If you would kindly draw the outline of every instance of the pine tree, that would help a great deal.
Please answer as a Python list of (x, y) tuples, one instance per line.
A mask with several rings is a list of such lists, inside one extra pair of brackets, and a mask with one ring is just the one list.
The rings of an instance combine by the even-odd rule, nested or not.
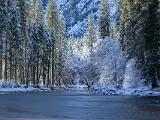
[(121, 17), (121, 6), (122, 8), (121, 2), (122, 4), (121, 0), (117, 0), (116, 5), (116, 11), (117, 13), (115, 23), (116, 39), (120, 40), (120, 30), (122, 29), (121, 26), (120, 15)]
[(43, 44), (42, 49), (43, 49), (42, 54), (42, 58), (41, 62), (42, 66), (42, 73), (43, 85), (47, 85), (47, 86), (51, 84), (52, 84), (50, 80), (50, 74), (51, 62), (50, 64), (51, 60), (50, 61), (51, 57), (51, 50), (52, 42), (51, 41), (53, 40), (50, 39), (46, 30), (42, 31), (44, 32), (44, 38), (45, 38), (42, 44)]
[(62, 11), (60, 14), (60, 33), (61, 39), (60, 37), (61, 41), (61, 44), (59, 50), (60, 48), (60, 52), (59, 55), (60, 53), (59, 64), (60, 69), (59, 72), (62, 85), (63, 84), (65, 84), (65, 80), (67, 75), (66, 70), (67, 72), (66, 68), (67, 70), (66, 66), (66, 62), (67, 52), (67, 37), (66, 39), (67, 34), (66, 36), (66, 30), (65, 21)]
[(26, 7), (28, 7), (27, 4), (28, 3), (24, 0), (17, 0), (17, 4), (19, 15), (19, 20), (21, 31), (21, 36), (22, 34), (21, 38), (22, 36), (22, 41), (26, 41), (24, 40), (28, 38), (26, 38), (27, 32), (26, 34), (27, 30), (26, 32), (27, 25), (27, 21), (28, 15), (27, 17), (28, 13), (26, 12), (28, 12)]
[(37, 26), (37, 33), (38, 31), (37, 35), (38, 39), (37, 37), (37, 43), (38, 49), (36, 55), (37, 53), (37, 59), (36, 74), (36, 85), (39, 85), (40, 75), (40, 67), (42, 56), (42, 52), (41, 48), (42, 48), (44, 44), (43, 44), (44, 42), (42, 41), (45, 41), (44, 29), (43, 20), (43, 7), (42, 0), (37, 0), (35, 6), (35, 23)]
[(88, 48), (89, 48), (90, 54), (92, 54), (93, 50), (93, 45), (96, 41), (96, 37), (95, 34), (96, 36), (95, 29), (94, 16), (94, 15), (92, 12), (88, 17), (88, 29), (86, 35), (86, 40)]
[(29, 28), (30, 27), (29, 31), (31, 32), (34, 22), (35, 18), (35, 9), (36, 1), (38, 0), (29, 0), (29, 4), (31, 5), (28, 6), (28, 10), (29, 22), (28, 20), (29, 24)]
[(51, 59), (52, 66), (51, 64), (52, 68), (52, 84), (56, 83), (55, 82), (54, 79), (55, 81), (55, 68), (56, 70), (55, 65), (56, 61), (55, 60), (56, 57), (55, 54), (56, 47), (55, 49), (55, 44), (57, 37), (58, 33), (57, 35), (58, 30), (55, 29), (59, 27), (58, 24), (59, 20), (57, 19), (59, 19), (58, 14), (58, 9), (56, 3), (56, 1), (54, 0), (50, 0), (48, 3), (46, 12), (46, 16), (45, 21), (46, 27), (49, 33), (50, 39), (52, 43), (51, 50), (52, 51), (51, 56), (52, 61)]
[(2, 74), (3, 70), (2, 72), (3, 62), (2, 64), (3, 56), (3, 44), (4, 40), (3, 42), (4, 37), (3, 39), (4, 35), (4, 32), (5, 28), (4, 30), (6, 23), (5, 25), (6, 18), (5, 14), (6, 16), (6, 8), (5, 1), (4, 0), (0, 0), (0, 17), (1, 15), (0, 20), (0, 80), (2, 80), (3, 76), (2, 77), (3, 73)]
[(20, 33), (21, 32), (20, 36), (23, 48), (22, 51), (22, 57), (19, 62), (20, 62), (20, 69), (19, 67), (20, 71), (19, 69), (20, 74), (19, 72), (21, 83), (22, 84), (26, 84), (27, 78), (26, 80), (27, 74), (26, 76), (27, 72), (27, 63), (26, 59), (27, 51), (28, 44), (29, 32), (28, 28), (29, 24), (29, 12), (28, 8), (29, 6), (29, 2), (24, 0), (17, 0), (17, 4), (19, 15)]
[(40, 0), (38, 0), (34, 3), (36, 3), (34, 15), (35, 15), (34, 23), (32, 31), (30, 41), (31, 39), (31, 45), (30, 43), (31, 49), (32, 54), (31, 52), (31, 54), (33, 59), (34, 60), (30, 62), (34, 63), (31, 65), (33, 65), (32, 69), (33, 73), (32, 71), (33, 82), (34, 86), (36, 84), (38, 86), (40, 82), (40, 76), (41, 68), (40, 64), (41, 66), (41, 61), (43, 56), (43, 52), (42, 49), (44, 44), (43, 44), (45, 40), (43, 20), (43, 12), (42, 1)]
[[(158, 21), (160, 27), (160, 0), (159, 1), (159, 7), (158, 11), (159, 23)], [(159, 45), (158, 56), (160, 56), (160, 37), (158, 43)], [(158, 72), (159, 70), (158, 74), (159, 80), (160, 78), (160, 66), (159, 68)], [(159, 58), (158, 61), (160, 64), (160, 57), (157, 58)], [(160, 34), (160, 30), (159, 28), (159, 32)]]
[[(7, 17), (6, 28), (5, 30), (6, 34), (5, 39), (6, 43), (5, 48), (6, 46), (5, 53), (6, 51), (5, 56), (5, 79), (7, 80), (8, 76), (10, 80), (17, 80), (17, 72), (19, 64), (19, 62), (17, 62), (21, 56), (21, 52), (20, 47), (21, 43), (20, 36), (21, 32), (20, 34), (20, 29), (18, 25), (19, 25), (19, 18), (18, 14), (17, 5), (15, 1), (8, 1), (7, 6), (7, 13), (8, 11)], [(7, 76), (7, 69), (9, 74)], [(8, 64), (7, 62), (8, 60)]]
[[(124, 50), (128, 58), (128, 59), (135, 58), (137, 59), (137, 63), (140, 69), (142, 70), (143, 76), (145, 78), (148, 80), (152, 80), (152, 87), (156, 87), (157, 86), (156, 79), (157, 81), (159, 75), (158, 70), (159, 66), (158, 61), (158, 49), (159, 43), (158, 45), (159, 36), (159, 32), (158, 13), (158, 5), (159, 5), (158, 1), (146, 1), (146, 2), (141, 0), (139, 1), (133, 0), (135, 1), (121, 1), (121, 18), (120, 16), (121, 24), (121, 38), (123, 46), (123, 50)], [(152, 6), (154, 9), (150, 10)]]
[(117, 32), (120, 32), (116, 29), (118, 29), (115, 21), (112, 21), (110, 25), (110, 37), (113, 39), (117, 40), (119, 38), (118, 34), (120, 34)]
[(56, 28), (58, 28), (58, 24), (57, 24), (59, 21), (59, 15), (58, 17), (59, 12), (57, 7), (56, 2), (55, 0), (50, 0), (48, 3), (46, 13), (46, 17), (45, 21), (47, 29), (49, 32), (53, 32), (53, 35), (56, 31), (57, 33)]
[(151, 0), (149, 4), (148, 2), (148, 12), (147, 19), (145, 19), (144, 35), (145, 47), (145, 67), (144, 65), (145, 71), (144, 69), (146, 77), (148, 80), (152, 80), (152, 88), (157, 87), (158, 74), (158, 70), (160, 66), (159, 60), (160, 56), (158, 54), (160, 44), (159, 43), (160, 36), (159, 31), (160, 28), (158, 14), (158, 4), (159, 6), (158, 0)]
[(123, 43), (123, 49), (125, 53), (128, 58), (128, 59), (133, 57), (132, 54), (133, 53), (132, 48), (133, 41), (132, 37), (133, 29), (132, 29), (133, 27), (131, 26), (132, 24), (130, 17), (131, 15), (132, 17), (132, 13), (131, 8), (132, 10), (131, 6), (132, 7), (129, 1), (125, 0), (124, 1), (120, 1), (121, 3), (120, 2), (121, 8), (121, 14), (120, 18), (121, 22), (121, 31), (120, 29), (121, 36), (121, 40), (120, 38), (122, 45)]
[(99, 26), (100, 38), (104, 38), (103, 39), (107, 36), (110, 36), (110, 29), (109, 31), (110, 25), (110, 17), (109, 8), (109, 4), (108, 0), (101, 0), (100, 9), (100, 21)]
[(59, 85), (62, 84), (63, 81), (61, 75), (62, 77), (62, 69), (64, 65), (64, 56), (65, 51), (64, 51), (66, 39), (66, 33), (65, 35), (66, 30), (65, 29), (65, 25), (64, 21), (63, 16), (60, 11), (59, 11), (57, 7), (56, 2), (55, 0), (52, 1), (50, 0), (47, 7), (46, 20), (45, 19), (46, 23), (47, 30), (48, 30), (51, 37), (55, 37), (53, 38), (52, 38), (54, 45), (53, 43), (52, 50), (52, 79), (52, 83), (55, 83)]
[(145, 17), (145, 15), (143, 11), (143, 3), (140, 1), (129, 1), (125, 0), (127, 1), (120, 1), (121, 9), (120, 24), (121, 28), (120, 33), (120, 40), (122, 44), (122, 48), (124, 51), (128, 59), (135, 58), (139, 59), (138, 60), (138, 64), (143, 64), (144, 60), (144, 49), (143, 34), (142, 36), (143, 30), (143, 24)]

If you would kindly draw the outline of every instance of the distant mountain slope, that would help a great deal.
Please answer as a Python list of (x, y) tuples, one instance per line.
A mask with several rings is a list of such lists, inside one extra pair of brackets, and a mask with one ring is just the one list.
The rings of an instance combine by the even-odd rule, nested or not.
[[(87, 17), (91, 12), (95, 13), (96, 24), (98, 24), (98, 19), (99, 13), (98, 15), (99, 9), (100, 0), (57, 0), (58, 5), (59, 7), (63, 12), (65, 19), (68, 33), (70, 36), (74, 36), (78, 37), (83, 35), (86, 30), (87, 21)], [(116, 0), (111, 0), (111, 6), (113, 6)], [(44, 6), (46, 6), (47, 0), (43, 0)]]

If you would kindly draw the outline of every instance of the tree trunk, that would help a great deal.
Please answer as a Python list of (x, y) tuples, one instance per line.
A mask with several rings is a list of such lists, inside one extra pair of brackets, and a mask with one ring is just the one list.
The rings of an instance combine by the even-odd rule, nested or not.
[(157, 82), (158, 78), (157, 74), (157, 70), (156, 67), (154, 73), (155, 71), (155, 75), (153, 79), (152, 80), (152, 88), (154, 88), (158, 87), (158, 83)]
[(47, 77), (47, 86), (50, 85), (50, 78), (49, 80), (50, 75), (49, 77), (50, 71), (50, 64), (48, 62), (48, 66)]
[(36, 72), (36, 67), (34, 65), (32, 68), (32, 78), (33, 84), (34, 86), (36, 82), (35, 81), (35, 76), (36, 78), (35, 72), (36, 74), (35, 70)]
[(26, 68), (27, 69), (26, 72), (26, 81), (25, 81), (28, 88), (29, 84), (29, 75), (30, 69), (30, 65), (29, 62)]
[(155, 81), (153, 81), (152, 87), (158, 87), (158, 82), (157, 84), (158, 78), (158, 70), (159, 69), (155, 68)]
[(52, 86), (54, 83), (54, 71), (55, 73), (54, 68), (54, 47), (52, 47), (52, 63), (51, 61), (52, 65)]
[(8, 70), (7, 63), (7, 40), (5, 43), (5, 56), (4, 63), (5, 61), (4, 66), (5, 64), (4, 71), (4, 80), (7, 80), (8, 79), (7, 74), (7, 68)]
[(0, 53), (0, 80), (2, 80), (2, 66), (3, 68), (2, 63), (2, 55)]
[(46, 83), (45, 81), (46, 79), (45, 70), (44, 61), (42, 67), (43, 65), (43, 85), (47, 84)]
[(15, 65), (14, 73), (15, 79), (16, 83), (17, 81), (17, 65)]
[[(10, 66), (9, 71), (10, 73), (9, 72), (10, 76), (10, 78), (9, 76), (10, 80), (13, 80), (12, 74), (13, 70), (12, 66), (13, 68), (12, 63), (12, 50), (11, 48), (9, 52), (10, 52), (9, 55), (10, 55), (9, 59), (10, 57), (9, 62), (9, 66)], [(11, 47), (11, 46), (10, 45), (10, 47)]]
[(39, 83), (39, 65), (37, 63), (36, 72), (36, 85), (40, 84)]
[(39, 50), (38, 48), (37, 59), (37, 65), (36, 74), (37, 72), (36, 77), (36, 85), (40, 84), (39, 83)]

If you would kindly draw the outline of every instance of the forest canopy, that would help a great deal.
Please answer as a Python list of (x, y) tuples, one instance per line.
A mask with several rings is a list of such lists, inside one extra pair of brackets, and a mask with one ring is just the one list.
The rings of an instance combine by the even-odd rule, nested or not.
[[(125, 88), (139, 87), (145, 85), (151, 85), (152, 88), (158, 87), (158, 83), (160, 79), (160, 0), (151, 0), (147, 1), (141, 0), (116, 0), (116, 18), (113, 18), (110, 13), (111, 9), (110, 4), (110, 0), (100, 0), (98, 20), (97, 20), (93, 11), (87, 17), (87, 29), (82, 37), (69, 36), (66, 27), (66, 19), (62, 11), (58, 6), (56, 0), (49, 0), (46, 9), (44, 9), (42, 0), (0, 0), (0, 77), (0, 81), (11, 81), (21, 83), (19, 84), (28, 86), (32, 85), (36, 87), (43, 85), (47, 86), (75, 84), (77, 83), (84, 84), (91, 88), (95, 83), (103, 86), (112, 85), (118, 85)], [(97, 21), (98, 21), (98, 28), (96, 25)]]

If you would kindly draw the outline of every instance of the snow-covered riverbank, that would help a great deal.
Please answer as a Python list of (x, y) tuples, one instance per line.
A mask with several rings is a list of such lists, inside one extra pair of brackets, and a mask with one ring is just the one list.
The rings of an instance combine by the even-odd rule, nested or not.
[(150, 89), (150, 87), (146, 86), (138, 88), (131, 88), (125, 89), (120, 86), (113, 85), (105, 86), (96, 85), (92, 87), (94, 88), (92, 89), (94, 94), (110, 95), (123, 95), (138, 96), (160, 96), (160, 88), (154, 89)]
[(31, 86), (33, 85), (26, 87), (28, 86), (17, 84), (19, 83), (8, 81), (4, 81), (6, 82), (1, 82), (0, 85), (0, 93), (16, 92), (41, 92), (59, 90), (83, 90), (87, 88), (85, 85), (78, 84), (74, 85), (68, 85), (54, 86), (56, 85), (52, 86), (47, 86), (49, 87), (41, 85), (37, 86)]
[[(38, 86), (30, 86), (26, 87), (25, 85), (21, 85), (15, 82), (5, 81), (0, 83), (0, 94), (6, 93), (17, 92), (46, 92), (60, 90), (66, 90), (64, 91), (73, 90), (77, 90), (81, 91), (82, 90), (86, 90), (87, 88), (87, 86), (86, 85), (78, 84), (74, 85), (70, 85), (52, 86), (41, 86), (41, 85), (37, 87)], [(99, 85), (94, 85), (92, 88), (92, 93), (94, 94), (111, 95), (121, 95), (138, 96), (160, 96), (160, 88), (154, 89), (152, 89), (148, 86), (142, 86), (138, 88), (132, 88), (124, 89), (122, 86), (118, 85), (109, 85), (105, 86)]]

